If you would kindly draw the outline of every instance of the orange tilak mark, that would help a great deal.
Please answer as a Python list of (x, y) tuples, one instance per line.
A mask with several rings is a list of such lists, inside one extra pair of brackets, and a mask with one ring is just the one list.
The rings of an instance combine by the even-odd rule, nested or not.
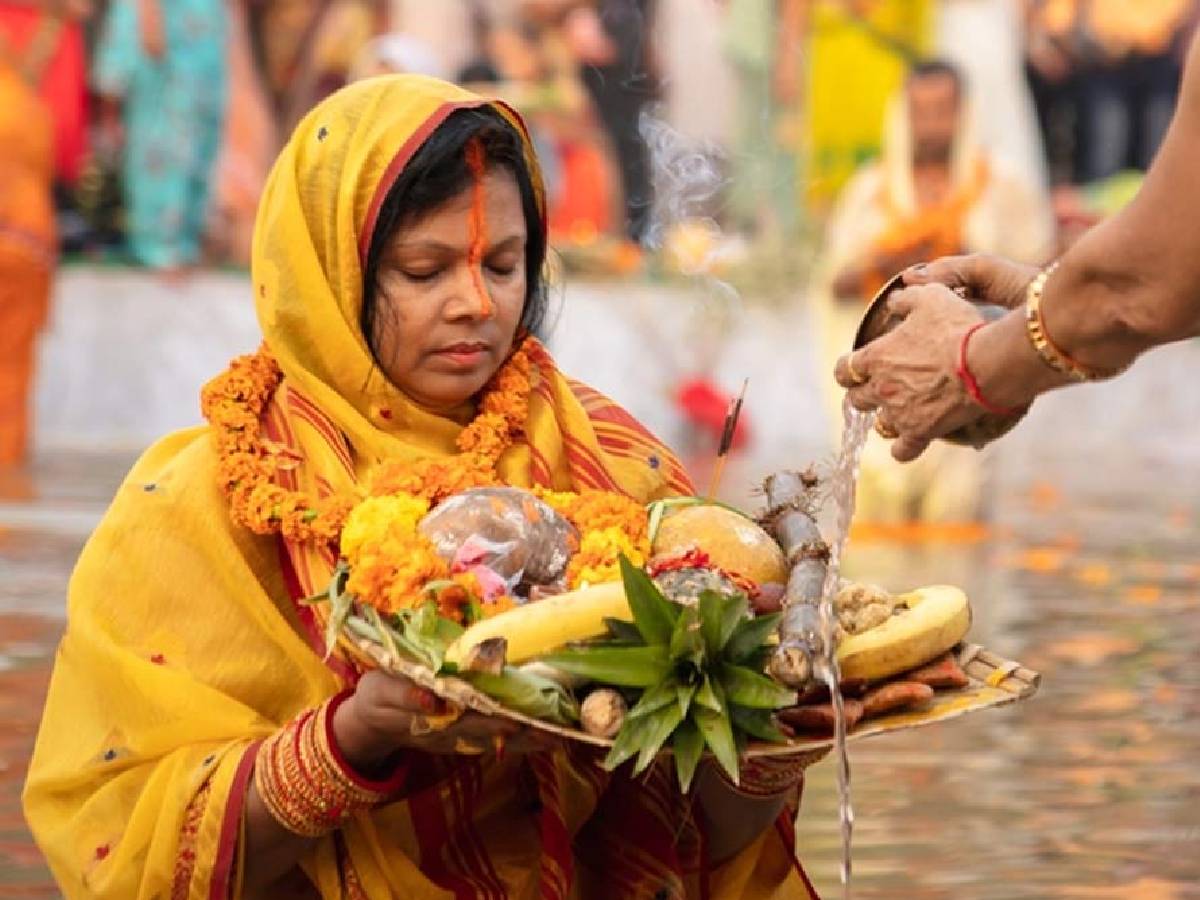
[(491, 316), (493, 311), (490, 296), (483, 281), (482, 264), (486, 234), (486, 227), (484, 203), (484, 179), (486, 172), (486, 163), (484, 149), (478, 138), (472, 138), (467, 144), (465, 150), (466, 163), (473, 177), (470, 243), (468, 255), (468, 263), (475, 286), (481, 302), (481, 313), (485, 318)]

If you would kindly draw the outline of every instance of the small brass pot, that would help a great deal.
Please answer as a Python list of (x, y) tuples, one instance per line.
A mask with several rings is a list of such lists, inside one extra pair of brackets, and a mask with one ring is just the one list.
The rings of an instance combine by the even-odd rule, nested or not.
[[(892, 313), (888, 306), (888, 299), (893, 292), (904, 287), (901, 275), (896, 275), (882, 287), (869, 304), (860, 322), (852, 349), (857, 350), (894, 329), (903, 321), (903, 317)], [(1005, 434), (1015, 426), (1025, 414), (1024, 410), (1012, 416), (998, 416), (991, 413), (940, 438), (953, 444), (979, 448)], [(997, 320), (1010, 311), (1002, 306), (973, 302), (987, 321)], [(956, 289), (956, 293), (968, 300), (964, 290)]]

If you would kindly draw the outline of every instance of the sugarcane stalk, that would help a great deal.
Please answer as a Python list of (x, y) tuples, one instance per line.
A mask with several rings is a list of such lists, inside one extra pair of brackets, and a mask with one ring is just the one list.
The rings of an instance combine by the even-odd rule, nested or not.
[(807, 689), (816, 683), (816, 662), (826, 654), (825, 641), (820, 624), (820, 605), (829, 556), (829, 546), (823, 539), (815, 517), (819, 502), (819, 480), (813, 469), (802, 472), (780, 472), (769, 476), (764, 485), (769, 507), (763, 523), (783, 549), (789, 563), (789, 575), (783, 601), (783, 611), (778, 631), (779, 643), (770, 660), (768, 670), (777, 681), (799, 690)]

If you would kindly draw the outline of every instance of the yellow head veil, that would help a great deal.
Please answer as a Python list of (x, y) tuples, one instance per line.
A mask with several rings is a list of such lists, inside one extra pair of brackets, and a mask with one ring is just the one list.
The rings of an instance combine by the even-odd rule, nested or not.
[(366, 79), (328, 98), (303, 119), (271, 171), (260, 205), (253, 242), (252, 273), (259, 320), (268, 345), (289, 381), (306, 395), (344, 433), (357, 453), (373, 460), (396, 454), (395, 436), (433, 451), (450, 448), (456, 429), (451, 422), (423, 412), (379, 374), (359, 325), (363, 294), (363, 266), (380, 205), (408, 161), (428, 137), (454, 110), (490, 105), (511, 122), (523, 139), (527, 163), (540, 205), (544, 207), (540, 170), (523, 122), (512, 109), (436, 79), (412, 74)]

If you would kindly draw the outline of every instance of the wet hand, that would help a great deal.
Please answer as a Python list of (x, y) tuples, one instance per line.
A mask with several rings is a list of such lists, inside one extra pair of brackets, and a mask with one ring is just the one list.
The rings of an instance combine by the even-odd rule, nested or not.
[(437, 696), (404, 677), (379, 671), (365, 673), (357, 685), (354, 695), (336, 710), (333, 725), (336, 741), (350, 763), (362, 771), (371, 771), (401, 748), (430, 753), (472, 755), (486, 752), (523, 753), (549, 749), (553, 744), (553, 737), (508, 719), (471, 712), (457, 713)]
[(1024, 302), (1026, 290), (1039, 269), (988, 254), (945, 257), (906, 269), (903, 273), (904, 283), (910, 286), (941, 284), (953, 289), (963, 290), (966, 296), (974, 301), (992, 304), (1011, 309), (1018, 307)]
[(985, 411), (974, 404), (956, 376), (959, 348), (965, 331), (984, 320), (977, 308), (940, 283), (897, 290), (888, 301), (890, 310), (905, 319), (897, 328), (858, 350), (839, 359), (834, 373), (838, 383), (847, 388), (852, 405), (861, 410), (879, 410), (878, 430), (895, 438), (891, 454), (902, 463), (917, 458), (931, 441), (983, 416)]

